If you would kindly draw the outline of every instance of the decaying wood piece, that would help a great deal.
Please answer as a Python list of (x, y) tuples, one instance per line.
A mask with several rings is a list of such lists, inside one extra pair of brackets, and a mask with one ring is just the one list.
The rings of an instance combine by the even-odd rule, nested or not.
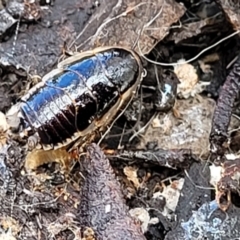
[(212, 161), (219, 161), (224, 155), (228, 146), (228, 127), (230, 122), (233, 106), (235, 100), (238, 95), (240, 88), (240, 57), (234, 65), (232, 70), (228, 76), (223, 86), (219, 97), (217, 103), (212, 121), (212, 127), (210, 135), (210, 140), (212, 156)]
[(140, 225), (138, 224), (129, 216), (128, 211), (119, 183), (116, 179), (112, 169), (108, 160), (100, 148), (97, 144), (93, 144), (88, 147), (87, 158), (83, 161), (83, 165), (86, 172), (84, 185), (81, 189), (82, 193), (80, 198), (81, 202), (79, 208), (79, 215), (78, 219), (83, 227), (89, 227), (94, 230), (95, 235), (98, 240), (107, 239), (121, 239), (144, 240), (145, 238), (140, 229)]

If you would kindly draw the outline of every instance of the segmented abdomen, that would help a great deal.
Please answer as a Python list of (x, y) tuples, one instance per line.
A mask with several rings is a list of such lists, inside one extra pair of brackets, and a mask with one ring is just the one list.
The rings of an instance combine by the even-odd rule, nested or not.
[(96, 121), (98, 121), (109, 111), (116, 107), (116, 104), (124, 93), (133, 87), (135, 88), (139, 81), (142, 70), (141, 64), (139, 58), (130, 51), (119, 48), (109, 48), (87, 57), (76, 59), (72, 56), (73, 61), (69, 65), (65, 65), (63, 60), (63, 68), (47, 75), (49, 77), (29, 91), (27, 95), (22, 98), (22, 103), (21, 110), (25, 121), (29, 124), (33, 131), (38, 132), (42, 144), (49, 145), (55, 145), (59, 143), (66, 143), (75, 136), (83, 136), (93, 129), (95, 129)]

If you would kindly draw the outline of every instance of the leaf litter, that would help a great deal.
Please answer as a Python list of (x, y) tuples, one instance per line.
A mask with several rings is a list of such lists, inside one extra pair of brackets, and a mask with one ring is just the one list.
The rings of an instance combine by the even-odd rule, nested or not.
[[(51, 6), (41, 7), (41, 25), (38, 19), (35, 25), (29, 22), (21, 24), (17, 41), (11, 31), (7, 32), (8, 40), (0, 43), (1, 92), (3, 100), (0, 107), (3, 112), (19, 99), (19, 94), (29, 82), (26, 77), (30, 73), (43, 75), (53, 68), (62, 57), (62, 53), (65, 46), (67, 51), (82, 51), (100, 46), (119, 45), (135, 49), (139, 54), (157, 62), (170, 64), (164, 67), (160, 63), (159, 69), (175, 70), (170, 67), (176, 65), (182, 58), (182, 64), (177, 66), (179, 71), (183, 71), (186, 66), (192, 69), (195, 76), (188, 78), (187, 93), (182, 95), (185, 99), (177, 99), (172, 111), (158, 114), (148, 111), (153, 105), (147, 96), (154, 95), (154, 90), (159, 90), (155, 75), (148, 74), (143, 84), (149, 86), (148, 81), (154, 83), (152, 87), (147, 87), (147, 91), (143, 93), (143, 115), (137, 127), (140, 134), (135, 134), (137, 141), (129, 142), (123, 139), (121, 145), (127, 148), (135, 148), (149, 151), (158, 150), (149, 147), (154, 140), (158, 147), (165, 150), (174, 149), (190, 149), (201, 161), (180, 170), (174, 166), (172, 170), (157, 165), (161, 161), (143, 162), (121, 162), (110, 159), (114, 169), (123, 187), (135, 188), (131, 195), (127, 195), (128, 191), (122, 190), (131, 209), (138, 209), (135, 214), (140, 216), (142, 211), (145, 217), (139, 219), (142, 224), (142, 229), (147, 239), (166, 239), (174, 235), (179, 239), (195, 236), (199, 239), (206, 236), (210, 239), (218, 239), (223, 223), (234, 229), (234, 233), (225, 233), (229, 237), (239, 237), (238, 230), (234, 223), (239, 214), (235, 204), (234, 198), (238, 199), (238, 158), (222, 164), (222, 176), (214, 181), (215, 192), (213, 186), (209, 186), (210, 174), (206, 163), (209, 153), (209, 139), (216, 100), (225, 79), (220, 82), (218, 72), (223, 76), (228, 75), (239, 51), (238, 36), (230, 35), (239, 29), (238, 8), (223, 1), (204, 1), (180, 4), (174, 1), (121, 1), (101, 2), (99, 6), (94, 3), (82, 1), (80, 4), (73, 0), (67, 6), (62, 2), (55, 3)], [(13, 231), (12, 238), (33, 239), (37, 236), (41, 239), (79, 239), (89, 233), (94, 240), (94, 231), (85, 231), (85, 235), (80, 235), (80, 227), (74, 215), (80, 201), (79, 194), (81, 184), (78, 163), (71, 173), (72, 182), (67, 182), (54, 165), (47, 168), (50, 178), (46, 178), (42, 184), (32, 180), (35, 176), (21, 175), (26, 151), (13, 135), (6, 142), (5, 131), (6, 126), (3, 118), (2, 131), (4, 149), (1, 150), (1, 171), (4, 177), (1, 192), (2, 212), (13, 219), (19, 219), (17, 231)], [(225, 221), (219, 205), (211, 197), (211, 191), (219, 197), (219, 193), (227, 196), (233, 192), (236, 194), (225, 210), (232, 221)], [(219, 214), (215, 219), (215, 228), (210, 228), (206, 214), (211, 214), (217, 210)], [(13, 227), (5, 228), (1, 224), (0, 235), (3, 239)], [(195, 89), (196, 84), (190, 80), (197, 78), (205, 86)], [(202, 219), (202, 223), (196, 222), (196, 210)], [(37, 216), (35, 222), (26, 217), (25, 212), (30, 216)], [(180, 184), (184, 178), (184, 185), (179, 189), (173, 186)], [(218, 57), (213, 60), (206, 60), (216, 53)], [(16, 87), (16, 79), (25, 79)], [(170, 200), (174, 200), (174, 207), (169, 207)], [(180, 226), (177, 217), (186, 223)], [(192, 62), (184, 63), (183, 59), (188, 60), (192, 58)], [(176, 222), (178, 227), (174, 228), (171, 222)], [(5, 200), (10, 197), (12, 206)], [(146, 119), (152, 119), (146, 127)], [(71, 216), (67, 219), (62, 220), (62, 216)], [(146, 61), (146, 70), (151, 63)], [(170, 186), (173, 192), (167, 195)], [(51, 223), (56, 223), (57, 231)], [(193, 201), (185, 199), (192, 196)], [(237, 185), (230, 185), (232, 180)], [(12, 57), (13, 45), (15, 53)], [(12, 19), (10, 25), (16, 22)], [(17, 197), (11, 197), (14, 192)], [(8, 211), (13, 207), (14, 212)], [(190, 194), (183, 194), (186, 190)], [(154, 198), (158, 194), (162, 197)], [(79, 12), (81, 21), (79, 25)], [(167, 207), (169, 212), (165, 215)]]

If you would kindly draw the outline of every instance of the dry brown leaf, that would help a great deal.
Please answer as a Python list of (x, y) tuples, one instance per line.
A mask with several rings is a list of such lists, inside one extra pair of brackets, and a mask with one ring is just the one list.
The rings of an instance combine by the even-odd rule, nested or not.
[(217, 1), (222, 7), (228, 18), (229, 19), (233, 26), (234, 30), (240, 30), (240, 2), (237, 0), (232, 0), (228, 1), (224, 0), (217, 0)]
[[(169, 119), (172, 123), (172, 127), (168, 131), (164, 132), (162, 128), (153, 128), (151, 124), (149, 126), (146, 130), (138, 147), (139, 149), (143, 149), (146, 145), (146, 143), (152, 141), (157, 140), (159, 148), (168, 149), (172, 149), (191, 148), (194, 154), (207, 156), (209, 147), (209, 135), (211, 128), (211, 120), (213, 112), (215, 106), (215, 102), (211, 99), (203, 97), (205, 98), (197, 99), (198, 98), (190, 99), (178, 100), (176, 103), (176, 109), (181, 113), (181, 118), (176, 118), (172, 113), (168, 113)], [(164, 115), (159, 115), (160, 121), (161, 122), (163, 121)]]
[[(92, 18), (83, 31), (80, 33), (75, 41), (71, 43), (69, 47), (77, 46), (77, 50), (79, 51), (101, 46), (110, 46), (119, 45), (125, 47), (132, 48), (139, 39), (139, 44), (142, 51), (145, 54), (149, 53), (157, 43), (167, 35), (170, 27), (173, 23), (177, 22), (181, 16), (185, 13), (185, 7), (173, 0), (150, 0), (146, 1), (136, 0), (129, 0), (123, 1), (119, 0), (109, 1), (107, 0), (102, 2), (96, 13), (92, 17)], [(137, 45), (135, 49), (138, 53)]]
[(128, 180), (133, 183), (134, 186), (137, 190), (140, 186), (140, 185), (137, 175), (137, 170), (139, 169), (130, 166), (126, 166), (128, 167), (125, 167), (123, 171), (124, 171), (124, 173), (127, 177)]
[(185, 39), (190, 38), (194, 36), (196, 36), (202, 32), (202, 28), (208, 24), (206, 20), (199, 20), (201, 21), (189, 23), (184, 25), (184, 27), (180, 28), (180, 29), (173, 32), (172, 33), (169, 37), (168, 35), (168, 41), (173, 40), (176, 44)]

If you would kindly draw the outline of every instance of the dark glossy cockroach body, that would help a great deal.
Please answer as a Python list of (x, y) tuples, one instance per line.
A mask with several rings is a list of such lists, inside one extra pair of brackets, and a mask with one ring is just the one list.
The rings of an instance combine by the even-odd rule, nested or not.
[(55, 149), (66, 146), (80, 138), (90, 134), (96, 130), (103, 128), (113, 120), (117, 112), (120, 108), (131, 100), (143, 76), (143, 69), (140, 58), (135, 52), (124, 48), (116, 47), (104, 47), (77, 54), (59, 63), (57, 68), (43, 77), (42, 81), (35, 86), (21, 99), (22, 103), (20, 108), (21, 114), (26, 124), (30, 127), (33, 132), (37, 133), (41, 144), (44, 149)]

